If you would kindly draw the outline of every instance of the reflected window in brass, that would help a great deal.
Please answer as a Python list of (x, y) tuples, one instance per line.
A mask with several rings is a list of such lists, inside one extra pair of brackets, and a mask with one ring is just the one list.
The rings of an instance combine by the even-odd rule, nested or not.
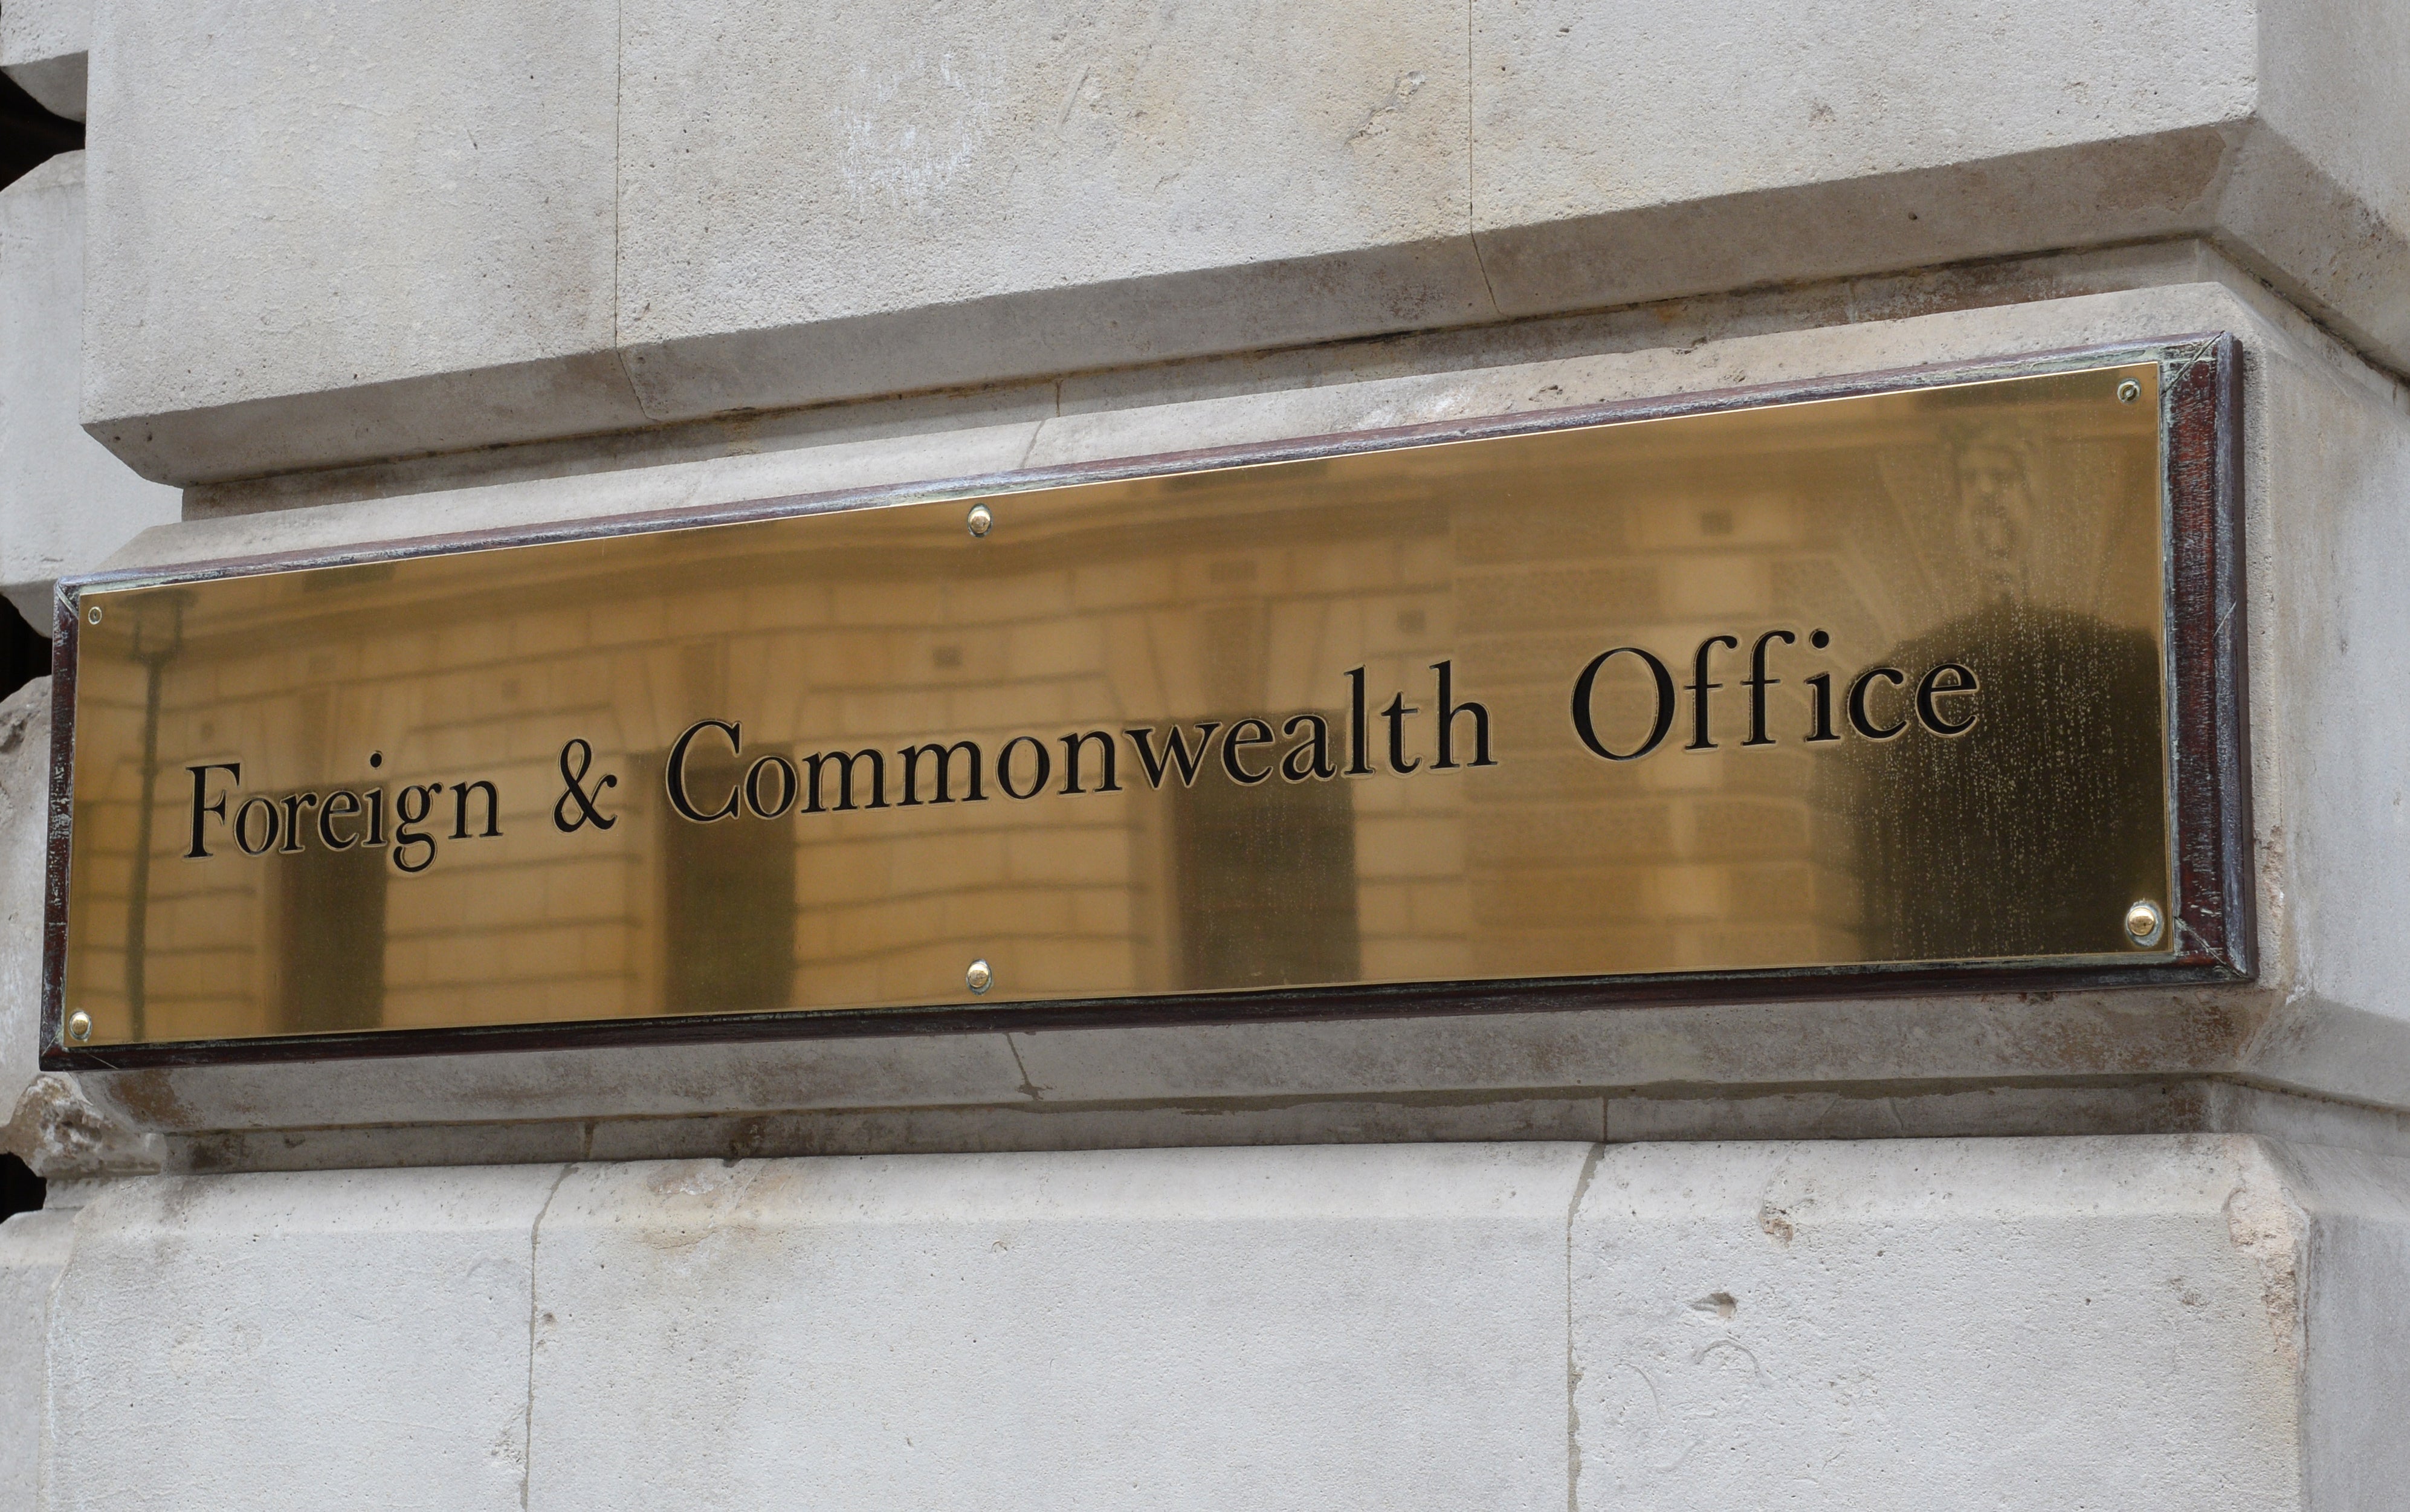
[(1194, 786), (1181, 788), (1171, 806), (1182, 988), (1200, 991), (1352, 980), (1360, 970), (1353, 789), (1341, 779), (1242, 786), (1216, 766), (1202, 771)]
[[(660, 836), (663, 1011), (674, 1014), (773, 1011), (791, 1006), (795, 956), (797, 850), (791, 833), (770, 823), (720, 820), (708, 826), (684, 821), (663, 805), (654, 805), (650, 815)], [(738, 798), (749, 766), (723, 749), (705, 748), (691, 763), (693, 788), (703, 793)], [(748, 748), (748, 756), (792, 759), (791, 747)]]
[(385, 910), (388, 881), (394, 871), (381, 852), (357, 849), (333, 850), (313, 845), (293, 852), (276, 852), (270, 889), (277, 901), (277, 941), (266, 959), (277, 968), (278, 1024), (285, 1034), (338, 1033), (375, 1028), (382, 1023), (385, 958)]

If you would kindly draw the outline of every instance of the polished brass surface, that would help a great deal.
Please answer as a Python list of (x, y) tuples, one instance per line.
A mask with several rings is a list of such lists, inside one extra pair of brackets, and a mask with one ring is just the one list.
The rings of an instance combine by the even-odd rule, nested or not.
[(1265, 988), (1969, 961), (2155, 961), (2129, 921), (2171, 912), (2164, 702), (2166, 585), (2158, 369), (2143, 364), (996, 494), (936, 502), (85, 592), (79, 650), (65, 1010), (91, 1016), (91, 1045), (717, 1013), (1108, 998)]

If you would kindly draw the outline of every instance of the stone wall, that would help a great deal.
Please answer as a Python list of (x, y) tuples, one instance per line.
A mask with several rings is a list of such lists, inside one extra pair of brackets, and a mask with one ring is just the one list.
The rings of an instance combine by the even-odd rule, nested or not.
[[(140, 1494), (187, 1504), (602, 1507), (815, 1500), (930, 1506), (1604, 1506), (1666, 1509), (1777, 1499), (1810, 1508), (2369, 1505), (2400, 1470), (2396, 1436), (2368, 1433), (2351, 1386), (2363, 1359), (2397, 1357), (2403, 1329), (2380, 1298), (2404, 1279), (2401, 1160), (2279, 1150), (2250, 1138), (2137, 1138), (1600, 1146), (1547, 1143), (618, 1164), (152, 1179), (120, 1184), (74, 1215), (73, 1252), (46, 1303), (50, 1379), (41, 1418), (49, 1507), (113, 1506)], [(41, 1275), (44, 1214), (7, 1275)], [(2352, 1254), (2330, 1292), (2310, 1258), (2336, 1246)], [(2339, 1452), (2305, 1466), (2300, 1445), (2323, 1434)]]
[[(2399, 128), (2410, 12), (2374, 4), (1716, 5), (1679, 13), (1482, 0), (1444, 15), (1323, 4), (1151, 12), (960, 6), (816, 14), (751, 4), (350, 7), (9, 0), (0, 65), (89, 60), (91, 146), (0, 196), (0, 588), (38, 613), (59, 574), (416, 538), (2224, 331), (2241, 341), (2258, 981), (2229, 987), (1901, 997), (1274, 1022), (41, 1073), (36, 1065), (48, 685), (0, 708), (0, 1143), (51, 1177), (50, 1208), (0, 1225), (0, 1506), (848, 1504), (2349, 1508), (2388, 1505), (2401, 1482), (2410, 1214), (2410, 1010), (2390, 941), (2410, 902), (2402, 573), (2410, 557), (2410, 325)], [(1098, 681), (1099, 667), (937, 661), (935, 643), (857, 681), (975, 724), (968, 680)], [(1358, 899), (1367, 945), (1445, 952), (1466, 877), (1394, 875)], [(321, 646), (229, 647), (258, 718), (305, 722)], [(508, 676), (742, 676), (679, 662), (667, 640), (626, 667), (514, 646), (459, 652)], [(446, 956), (439, 919), (394, 972), (437, 1003), (501, 971)], [(1350, 608), (1412, 644), (1413, 562)], [(1126, 950), (1154, 924), (1091, 911), (1064, 880), (1065, 914)], [(1662, 508), (1667, 584), (1715, 555)], [(650, 996), (644, 962), (607, 959), (577, 989)], [(585, 946), (530, 912), (529, 962)], [(526, 885), (496, 884), (476, 906), (538, 909)], [(1706, 882), (1668, 876), (1666, 929)]]

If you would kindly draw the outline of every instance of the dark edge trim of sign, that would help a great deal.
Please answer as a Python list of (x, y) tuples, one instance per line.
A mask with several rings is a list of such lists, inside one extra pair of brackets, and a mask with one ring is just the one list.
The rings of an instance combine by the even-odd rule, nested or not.
[(2168, 655), (2173, 763), (2171, 773), (2178, 959), (2203, 957), (2241, 980), (2256, 975), (2257, 932), (2251, 868), (2250, 777), (2242, 501), (2242, 350), (2232, 335), (2221, 335), (2169, 364), (2165, 384), (2167, 495), (2170, 507)]
[[(762, 501), (637, 513), (605, 519), (408, 539), (336, 551), (282, 553), (62, 579), (57, 595), (40, 1066), (46, 1069), (94, 1070), (726, 1041), (1244, 1023), (1993, 992), (2023, 993), (2248, 981), (2256, 975), (2244, 628), (2242, 348), (2230, 333), (2049, 351), (1990, 362), (1938, 364), (1765, 385)], [(77, 641), (81, 591), (190, 581), (913, 503), (1832, 399), (2144, 361), (2161, 364), (2168, 523), (2168, 649), (2176, 952), (2147, 964), (1978, 962), (1398, 984), (849, 1010), (818, 1010), (367, 1032), (74, 1049), (62, 1043)]]
[(52, 700), (43, 913), (39, 1065), (44, 1069), (79, 1069), (98, 1064), (90, 1052), (75, 1052), (64, 1046), (64, 980), (66, 952), (74, 759), (74, 716), (78, 647), (76, 593), (64, 582), (53, 595)]

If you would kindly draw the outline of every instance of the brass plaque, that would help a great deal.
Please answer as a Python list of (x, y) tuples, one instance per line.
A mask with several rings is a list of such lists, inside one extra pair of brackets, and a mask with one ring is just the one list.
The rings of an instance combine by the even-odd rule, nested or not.
[(71, 832), (54, 1042), (75, 1048), (648, 1018), (1116, 1000), (1296, 988), (1985, 962), (2152, 964), (2173, 952), (2167, 624), (2170, 589), (2158, 360), (2025, 376), (849, 508), (166, 581), (89, 581), (75, 595)]

